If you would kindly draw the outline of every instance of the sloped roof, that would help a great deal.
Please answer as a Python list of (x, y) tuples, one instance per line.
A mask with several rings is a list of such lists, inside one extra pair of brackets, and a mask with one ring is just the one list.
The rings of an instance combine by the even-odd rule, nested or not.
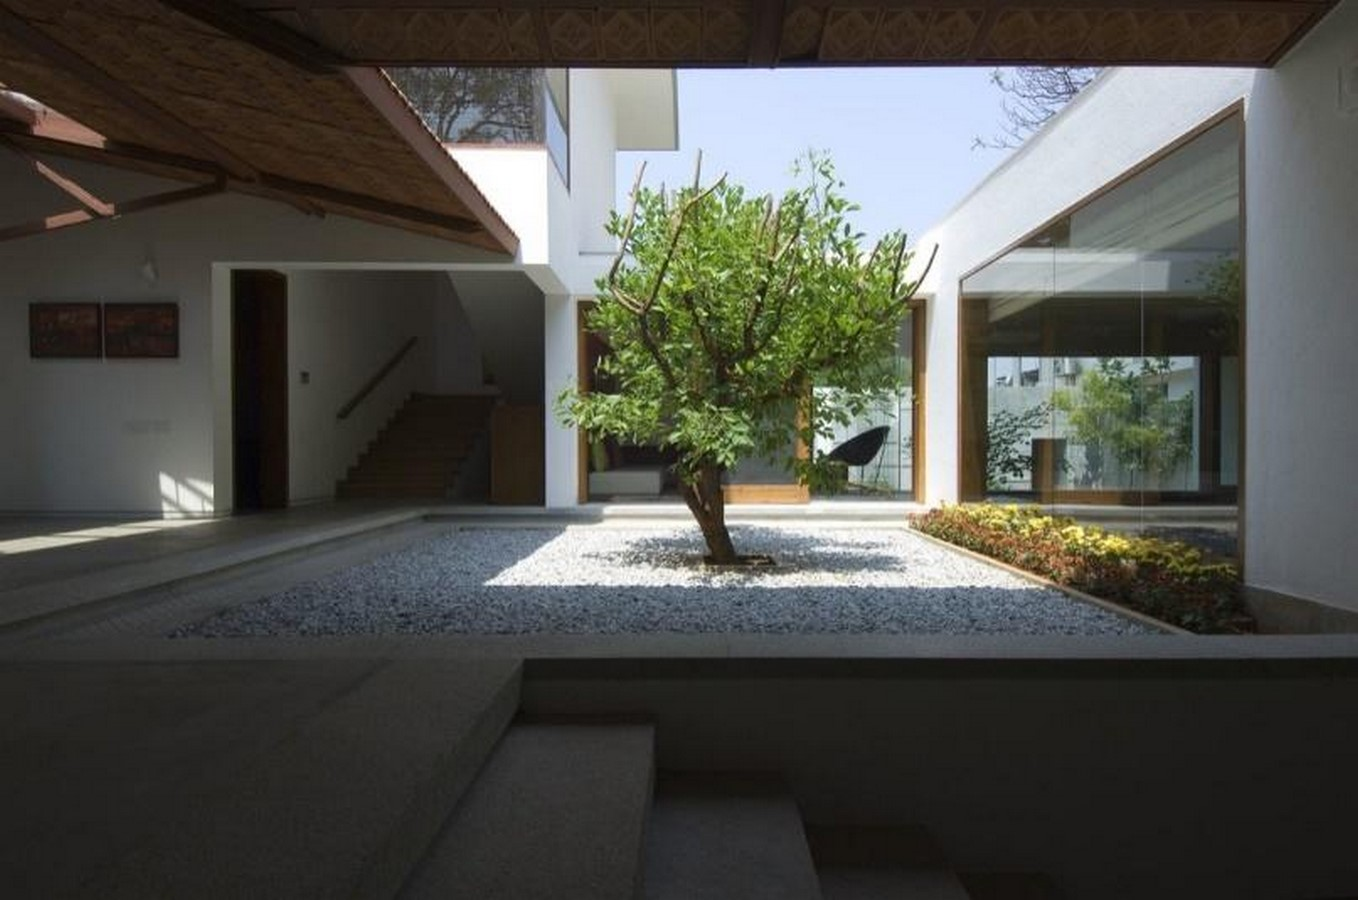
[[(236, 0), (218, 5), (255, 14), (253, 19), (283, 25), (330, 60), (379, 64), (433, 64), (442, 63), (561, 66), (794, 65), (891, 65), (1110, 64), (1127, 63), (1271, 65), (1334, 5), (1334, 0), (1256, 0), (1246, 3), (1213, 0), (792, 0), (610, 0), (604, 4), (561, 0)], [(198, 7), (198, 0), (178, 0)]]
[[(333, 212), (408, 229), (502, 253), (515, 253), (518, 239), (423, 124), (381, 70), (361, 67), (311, 71), (157, 0), (0, 0), (0, 82), (57, 110), (91, 129), (128, 159), (142, 158), (221, 179), (228, 189), (274, 197), (316, 213)], [(59, 142), (43, 148), (60, 151)]]

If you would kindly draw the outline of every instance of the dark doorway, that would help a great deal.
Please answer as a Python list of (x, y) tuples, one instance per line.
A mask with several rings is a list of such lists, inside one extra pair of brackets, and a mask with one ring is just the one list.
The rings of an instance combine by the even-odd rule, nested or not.
[(285, 275), (270, 271), (234, 271), (232, 279), (232, 357), (233, 361), (234, 509), (238, 512), (287, 507), (288, 495), (287, 281)]

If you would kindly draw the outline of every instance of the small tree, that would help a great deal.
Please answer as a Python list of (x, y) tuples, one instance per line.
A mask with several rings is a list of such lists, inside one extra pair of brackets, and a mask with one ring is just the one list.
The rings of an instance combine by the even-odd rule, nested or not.
[(1034, 463), (1030, 442), (1032, 434), (1048, 426), (1052, 406), (1044, 402), (1017, 413), (999, 409), (990, 416), (987, 429), (986, 460), (986, 485), (988, 490), (1002, 490), (1012, 481), (1021, 479), (1032, 470)]
[(1191, 458), (1193, 443), (1193, 393), (1173, 399), (1168, 397), (1167, 382), (1171, 364), (1167, 357), (1144, 358), (1136, 369), (1120, 359), (1101, 358), (1096, 369), (1082, 377), (1078, 391), (1057, 391), (1052, 400), (1056, 408), (1066, 414), (1074, 436), (1085, 448), (1088, 481), (1095, 483), (1101, 479), (1106, 452), (1134, 476), (1165, 478), (1181, 463)]
[(437, 67), (396, 67), (385, 70), (430, 129), (441, 141), (477, 143), (524, 143), (542, 140), (537, 115), (539, 70), (520, 68)]
[[(607, 229), (621, 244), (587, 324), (609, 347), (599, 369), (617, 385), (616, 393), (564, 393), (557, 404), (564, 421), (584, 429), (593, 438), (606, 436), (676, 450), (681, 494), (702, 531), (712, 562), (738, 562), (725, 520), (722, 476), (741, 459), (756, 456), (785, 463), (803, 483), (830, 484), (833, 472), (819, 459), (799, 459), (788, 449), (849, 421), (899, 385), (893, 359), (908, 301), (919, 282), (905, 279), (911, 256), (902, 233), (889, 234), (867, 252), (846, 218), (856, 208), (838, 193), (842, 187), (829, 160), (811, 156), (805, 172), (808, 184), (781, 197), (750, 197), (724, 177), (703, 188), (700, 157), (693, 184), (675, 193), (641, 187), (644, 166), (632, 189), (630, 210), (612, 216)], [(835, 385), (835, 403), (817, 402), (812, 385)]]

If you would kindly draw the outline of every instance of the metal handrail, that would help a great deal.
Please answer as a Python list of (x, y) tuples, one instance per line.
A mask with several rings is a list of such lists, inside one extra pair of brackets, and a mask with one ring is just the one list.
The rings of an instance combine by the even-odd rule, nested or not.
[(356, 392), (354, 396), (339, 409), (336, 416), (338, 420), (345, 420), (363, 400), (389, 375), (416, 344), (419, 340), (415, 335), (407, 340), (385, 364)]

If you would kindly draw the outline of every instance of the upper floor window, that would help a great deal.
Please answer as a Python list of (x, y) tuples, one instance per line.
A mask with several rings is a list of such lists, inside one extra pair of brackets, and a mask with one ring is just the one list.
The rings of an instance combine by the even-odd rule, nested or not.
[(386, 70), (433, 133), (444, 143), (492, 145), (545, 145), (564, 181), (569, 185), (569, 97), (567, 69), (448, 67), (401, 67)]

